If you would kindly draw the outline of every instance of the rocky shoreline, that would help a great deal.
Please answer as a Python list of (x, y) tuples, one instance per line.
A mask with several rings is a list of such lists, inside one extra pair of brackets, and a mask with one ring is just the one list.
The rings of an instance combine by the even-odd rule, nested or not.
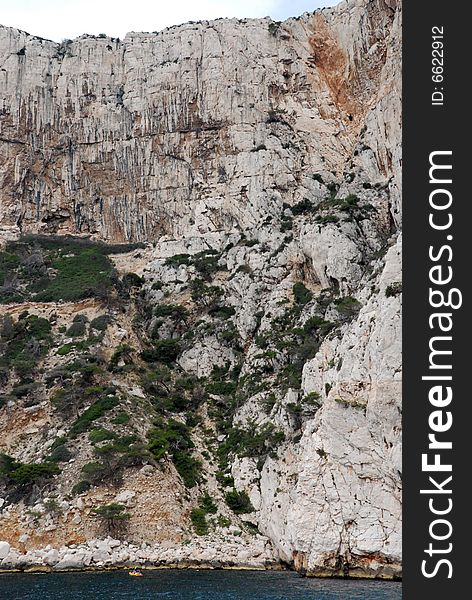
[(273, 556), (266, 538), (258, 536), (251, 544), (219, 540), (205, 545), (193, 541), (179, 547), (145, 543), (138, 545), (108, 537), (104, 539), (93, 539), (81, 544), (73, 544), (56, 549), (49, 545), (40, 549), (31, 549), (23, 553), (14, 548), (7, 542), (0, 542), (0, 572), (11, 571), (26, 571), (30, 572), (47, 571), (67, 571), (112, 570), (137, 567), (148, 569), (173, 568), (231, 569), (246, 570), (280, 570), (285, 568), (279, 560)]
[(0, 573), (17, 572), (35, 573), (105, 571), (112, 571), (136, 568), (147, 570), (178, 569), (272, 571), (295, 570), (302, 576), (321, 578), (373, 579), (395, 581), (401, 580), (401, 568), (395, 564), (385, 564), (375, 561), (364, 564), (359, 563), (348, 570), (334, 566), (312, 570), (301, 568), (296, 564), (292, 567), (275, 556), (267, 539), (258, 535), (254, 541), (239, 540), (232, 542), (220, 540), (214, 540), (205, 546), (197, 540), (180, 546), (145, 543), (138, 545), (108, 537), (104, 539), (93, 539), (81, 544), (73, 544), (56, 549), (49, 545), (40, 549), (32, 549), (22, 553), (6, 542), (0, 542)]

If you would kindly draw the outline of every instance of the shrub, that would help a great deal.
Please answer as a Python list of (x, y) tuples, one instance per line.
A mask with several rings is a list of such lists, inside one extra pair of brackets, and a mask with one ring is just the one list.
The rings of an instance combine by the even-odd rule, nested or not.
[(91, 328), (101, 331), (105, 331), (111, 321), (111, 317), (108, 315), (103, 314), (97, 317), (92, 320), (90, 324)]
[(191, 488), (201, 481), (201, 462), (185, 451), (175, 451), (172, 456), (173, 462), (186, 487)]
[(196, 534), (200, 536), (204, 536), (208, 534), (209, 530), (208, 523), (206, 519), (206, 512), (201, 508), (194, 508), (191, 512), (191, 521), (194, 528)]
[(402, 293), (402, 282), (394, 282), (386, 287), (385, 291), (385, 295), (388, 299), (388, 297), (393, 297)]
[(75, 347), (75, 345), (71, 343), (67, 343), (58, 348), (56, 352), (56, 354), (60, 356), (64, 356), (70, 353)]
[(190, 265), (191, 263), (191, 258), (189, 254), (180, 254), (172, 256), (166, 259), (164, 264), (167, 266), (177, 267), (181, 265)]
[(169, 304), (163, 304), (157, 306), (154, 310), (154, 315), (157, 317), (167, 317), (171, 318), (175, 322), (185, 321), (188, 316), (188, 310), (184, 307), (179, 305)]
[(191, 297), (195, 303), (205, 306), (211, 306), (218, 302), (220, 298), (223, 294), (223, 290), (217, 286), (207, 286), (202, 279), (197, 278), (192, 281), (190, 285)]
[(294, 415), (300, 415), (302, 411), (302, 406), (298, 403), (288, 403), (286, 406), (288, 412)]
[(253, 507), (248, 495), (245, 491), (239, 492), (234, 489), (233, 490), (225, 494), (225, 500), (230, 509), (236, 514), (246, 514), (250, 513), (254, 511), (254, 507)]
[(19, 377), (23, 377), (30, 374), (36, 367), (41, 357), (46, 354), (52, 341), (51, 334), (51, 325), (48, 320), (34, 315), (30, 315), (25, 311), (18, 319), (15, 324), (11, 318), (5, 316), (2, 320), (2, 351), (0, 354), (0, 368), (5, 368), (9, 370), (15, 370)]
[(237, 382), (227, 381), (218, 381), (207, 384), (206, 389), (207, 392), (214, 395), (221, 395), (226, 396), (234, 394), (237, 388)]
[(75, 320), (74, 318), (74, 321), (68, 329), (66, 333), (66, 335), (73, 337), (81, 337), (85, 335), (86, 331), (86, 324), (85, 320)]
[(106, 396), (96, 401), (87, 409), (84, 412), (74, 423), (71, 428), (70, 433), (72, 436), (76, 436), (87, 430), (90, 424), (104, 415), (108, 411), (115, 407), (119, 402), (116, 397), (110, 397)]
[(277, 32), (282, 23), (281, 21), (271, 21), (268, 26), (269, 33), (272, 35), (276, 35)]
[(209, 281), (211, 278), (213, 273), (221, 269), (218, 264), (220, 257), (216, 250), (210, 249), (196, 254), (193, 258), (193, 263), (200, 275), (205, 281)]
[(154, 362), (158, 362), (169, 365), (175, 362), (180, 352), (180, 347), (179, 340), (175, 339), (165, 339), (156, 341), (153, 349), (145, 350), (141, 353), (141, 358), (146, 362), (150, 363)]
[(71, 491), (72, 495), (76, 495), (81, 494), (89, 490), (91, 486), (92, 485), (90, 481), (86, 480), (82, 480), (73, 486), (73, 487)]
[(347, 296), (334, 301), (337, 310), (343, 317), (347, 318), (351, 318), (355, 316), (359, 312), (361, 305), (359, 301), (355, 297)]
[(167, 452), (171, 457), (173, 462), (186, 487), (193, 488), (200, 479), (201, 467), (201, 463), (191, 455), (194, 445), (191, 439), (190, 434), (189, 427), (183, 423), (172, 419), (166, 422), (162, 419), (157, 419), (154, 424), (154, 428), (148, 433), (148, 448), (157, 460), (161, 459)]
[(217, 506), (207, 491), (206, 493), (201, 496), (199, 501), (199, 505), (201, 509), (205, 511), (206, 513), (215, 514), (218, 510)]
[(134, 287), (137, 288), (143, 287), (142, 286), (145, 280), (135, 273), (131, 272), (129, 272), (123, 276), (122, 281), (126, 288), (132, 288)]
[(336, 223), (339, 221), (339, 217), (335, 215), (326, 215), (322, 216), (318, 215), (315, 220), (318, 223), (322, 225), (332, 223)]
[(116, 425), (122, 425), (126, 424), (130, 421), (130, 417), (128, 413), (124, 411), (121, 411), (113, 418), (111, 422)]
[(313, 316), (306, 320), (303, 326), (303, 330), (305, 335), (309, 334), (313, 334), (315, 332), (321, 336), (321, 337), (325, 337), (334, 326), (333, 322), (327, 321), (322, 318), (317, 316)]
[(45, 501), (44, 502), (44, 506), (47, 513), (52, 514), (58, 514), (63, 511), (62, 510), (60, 505), (58, 501), (54, 498), (49, 498)]
[(2, 286), (9, 275), (16, 270), (20, 263), (20, 259), (16, 255), (9, 252), (0, 251), (0, 286)]
[(17, 398), (23, 398), (33, 391), (37, 386), (37, 384), (31, 383), (27, 383), (25, 384), (21, 384), (17, 386), (11, 391), (11, 395)]
[(296, 304), (303, 305), (307, 304), (312, 298), (312, 293), (308, 290), (304, 284), (300, 282), (296, 282), (293, 286), (292, 290), (293, 290), (294, 299)]
[(47, 479), (60, 472), (60, 470), (56, 464), (48, 462), (42, 463), (21, 463), (10, 456), (5, 454), (0, 454), (0, 480), (2, 479), (8, 483), (15, 483), (21, 486), (25, 486), (43, 479)]
[(89, 436), (89, 440), (93, 443), (97, 443), (108, 440), (115, 439), (116, 435), (112, 432), (104, 428), (97, 428), (90, 431)]
[(132, 353), (136, 350), (127, 344), (122, 344), (117, 347), (114, 352), (110, 360), (109, 370), (113, 370), (117, 367), (119, 362), (122, 360), (125, 362), (130, 361)]
[(54, 462), (68, 462), (73, 456), (64, 443), (55, 447), (51, 452), (48, 458), (49, 461)]
[(209, 309), (209, 314), (215, 317), (225, 320), (229, 319), (229, 318), (237, 313), (233, 307), (226, 306), (216, 306)]
[(228, 528), (231, 524), (231, 520), (221, 515), (217, 517), (217, 524), (221, 527)]
[(301, 401), (302, 405), (311, 406), (318, 408), (321, 404), (321, 396), (318, 392), (314, 391), (313, 391), (304, 396)]
[(292, 207), (291, 206), (291, 211), (294, 216), (297, 216), (311, 213), (314, 209), (314, 206), (312, 202), (306, 198), (305, 198), (299, 202)]
[(75, 254), (69, 254), (64, 251), (52, 260), (52, 266), (56, 272), (55, 277), (47, 281), (42, 289), (38, 290), (35, 296), (35, 300), (44, 302), (57, 301), (75, 301), (103, 294), (112, 286), (111, 276), (114, 271), (113, 266), (109, 258), (103, 254), (98, 248), (82, 248), (76, 250)]

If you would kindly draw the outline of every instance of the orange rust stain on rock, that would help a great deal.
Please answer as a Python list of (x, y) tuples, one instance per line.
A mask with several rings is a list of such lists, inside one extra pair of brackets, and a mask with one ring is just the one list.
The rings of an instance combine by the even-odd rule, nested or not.
[(362, 106), (356, 99), (351, 88), (348, 76), (348, 60), (345, 52), (339, 45), (333, 36), (329, 28), (323, 15), (316, 13), (313, 20), (314, 30), (314, 35), (309, 39), (318, 72), (330, 91), (333, 100), (340, 110), (345, 113), (346, 120), (350, 116), (352, 120), (362, 114)]

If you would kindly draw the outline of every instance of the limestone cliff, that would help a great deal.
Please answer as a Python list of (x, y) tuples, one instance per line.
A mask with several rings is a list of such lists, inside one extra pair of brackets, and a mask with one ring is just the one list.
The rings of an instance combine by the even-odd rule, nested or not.
[[(0, 537), (18, 550), (0, 548), (4, 567), (41, 563), (59, 568), (126, 562), (214, 564), (218, 552), (224, 564), (270, 565), (279, 559), (308, 574), (397, 577), (401, 562), (401, 332), (401, 4), (395, 0), (353, 0), (280, 23), (265, 19), (191, 23), (153, 33), (129, 33), (124, 40), (87, 36), (57, 44), (11, 28), (0, 27), (0, 235), (0, 310), (2, 314), (0, 423), (5, 434), (2, 440)], [(126, 507), (126, 541), (99, 548), (91, 539), (100, 536), (98, 507), (114, 502)], [(79, 547), (45, 559), (51, 548), (73, 543)], [(101, 519), (111, 534), (119, 519)]]

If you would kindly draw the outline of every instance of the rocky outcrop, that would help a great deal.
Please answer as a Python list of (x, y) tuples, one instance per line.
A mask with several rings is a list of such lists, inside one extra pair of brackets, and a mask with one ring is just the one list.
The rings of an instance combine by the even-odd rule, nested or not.
[[(37, 317), (48, 320), (43, 352), (33, 343), (35, 381), (24, 376), (24, 356), (4, 375), (6, 395), (0, 397), (1, 451), (26, 464), (46, 461), (57, 446), (66, 457), (51, 478), (34, 486), (29, 496), (9, 481), (0, 504), (0, 560), (3, 568), (44, 568), (58, 570), (139, 564), (151, 566), (190, 565), (265, 567), (282, 561), (309, 575), (396, 578), (401, 572), (401, 4), (396, 0), (347, 0), (336, 6), (277, 23), (267, 19), (191, 23), (155, 33), (129, 33), (124, 40), (86, 36), (59, 44), (0, 26), (0, 230), (3, 241), (40, 233), (25, 250), (7, 246), (5, 279), (0, 281), (3, 319), (1, 343), (13, 357), (11, 340)], [(143, 242), (142, 247), (107, 253), (104, 264), (115, 267), (106, 294), (88, 290), (86, 299), (64, 302), (64, 290), (53, 300), (35, 295), (57, 277), (62, 265), (45, 243), (54, 234), (79, 236), (110, 243)], [(129, 510), (128, 532), (119, 540), (101, 538), (94, 509), (112, 501)], [(191, 458), (183, 467), (162, 440), (168, 422), (186, 429), (182, 441)], [(93, 422), (94, 431), (77, 428), (77, 420), (92, 405), (93, 394), (102, 394), (108, 411)], [(106, 463), (108, 480), (81, 480), (83, 469), (97, 469), (97, 456)], [(21, 278), (32, 268), (42, 272), (31, 290)], [(187, 481), (194, 460), (202, 466), (205, 477)], [(215, 501), (210, 513), (200, 512), (205, 493)], [(175, 350), (161, 365), (155, 348)], [(76, 403), (72, 411), (61, 399), (71, 396)], [(74, 259), (77, 246), (60, 256)], [(92, 325), (107, 316), (102, 331)], [(116, 463), (122, 479), (110, 477)], [(120, 451), (129, 462), (112, 461)], [(82, 323), (82, 333), (74, 333), (74, 323)]]

